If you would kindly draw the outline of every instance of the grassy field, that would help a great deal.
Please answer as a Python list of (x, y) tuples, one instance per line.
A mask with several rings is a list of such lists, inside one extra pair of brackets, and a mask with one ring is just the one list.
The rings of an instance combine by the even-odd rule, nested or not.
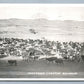
[[(0, 78), (83, 78), (84, 76), (84, 63), (82, 62), (78, 63), (70, 62), (64, 62), (64, 64), (49, 63), (45, 60), (41, 60), (37, 61), (32, 61), (28, 63), (24, 61), (18, 61), (18, 65), (16, 66), (12, 65), (14, 66), (10, 66), (7, 62), (8, 61), (0, 61)], [(50, 75), (52, 74), (48, 74), (50, 73), (52, 72), (52, 73), (56, 72), (57, 73)], [(30, 72), (33, 73), (34, 73), (34, 74), (29, 74)], [(73, 73), (74, 74), (69, 74), (69, 73)], [(41, 73), (45, 73), (46, 74), (42, 74)], [(66, 74), (67, 72), (68, 74), (68, 75)], [(40, 73), (40, 74), (39, 75), (38, 73)], [(37, 73), (36, 75), (35, 73)], [(76, 73), (78, 74), (75, 74)]]

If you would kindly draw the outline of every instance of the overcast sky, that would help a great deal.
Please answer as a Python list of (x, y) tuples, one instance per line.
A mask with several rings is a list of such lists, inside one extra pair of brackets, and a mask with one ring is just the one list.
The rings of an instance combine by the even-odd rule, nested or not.
[(68, 4), (64, 5), (62, 4), (58, 5), (60, 4), (0, 4), (0, 19), (4, 19), (15, 18), (27, 19), (40, 18), (44, 18), (54, 20), (84, 20), (84, 5), (82, 4), (76, 5), (72, 4), (74, 5)]
[[(61, 5), (57, 4), (0, 4), (0, 19), (6, 19), (15, 18), (24, 19), (28, 19), (43, 18), (53, 20), (82, 20), (80, 21), (84, 20), (84, 4), (78, 5), (79, 4), (74, 5), (68, 4), (64, 5), (66, 4), (59, 4)], [(64, 28), (63, 30), (59, 27), (50, 27), (50, 31), (48, 27), (46, 27), (43, 29), (45, 32), (44, 34), (44, 32), (40, 30), (39, 32), (41, 33), (37, 34), (37, 36), (42, 36), (43, 38), (43, 36), (47, 38), (47, 39), (54, 40), (66, 40), (70, 41), (68, 40), (84, 41), (84, 30), (82, 25), (81, 23), (77, 29), (72, 26), (70, 30), (70, 32), (67, 25), (66, 23), (67, 28), (62, 27)], [(8, 31), (12, 29), (13, 32), (13, 28), (12, 27), (3, 27), (1, 28), (6, 30), (8, 28)], [(29, 32), (25, 37), (25, 35), (24, 33), (23, 36), (22, 35), (18, 34), (22, 37), (23, 37), (23, 38), (29, 36)], [(68, 35), (68, 34), (72, 34), (73, 35)], [(21, 31), (21, 29), (19, 26), (18, 29), (20, 28)], [(15, 29), (17, 28), (15, 27), (14, 27)], [(17, 38), (17, 33), (16, 36)], [(11, 36), (13, 35), (8, 35)], [(47, 29), (47, 33), (46, 31)], [(25, 28), (24, 29), (25, 31)], [(15, 34), (14, 35), (15, 37)], [(31, 37), (31, 34), (30, 35)]]

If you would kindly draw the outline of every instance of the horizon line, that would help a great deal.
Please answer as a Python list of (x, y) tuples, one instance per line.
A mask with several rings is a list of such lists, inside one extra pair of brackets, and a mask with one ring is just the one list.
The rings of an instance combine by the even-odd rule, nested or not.
[(42, 19), (52, 21), (84, 21), (84, 20), (77, 20), (65, 19), (54, 19), (42, 18), (0, 18), (0, 20), (16, 20), (14, 19), (19, 20), (41, 20)]

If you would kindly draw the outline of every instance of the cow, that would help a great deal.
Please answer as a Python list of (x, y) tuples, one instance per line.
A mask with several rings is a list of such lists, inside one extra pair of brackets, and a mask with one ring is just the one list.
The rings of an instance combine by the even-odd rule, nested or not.
[(17, 66), (17, 61), (15, 60), (8, 60), (8, 64)]
[(54, 62), (58, 64), (63, 64), (63, 59), (55, 57), (49, 57), (51, 58), (47, 58), (45, 59), (49, 62)]
[(82, 60), (84, 63), (84, 55), (81, 55)]
[(80, 61), (81, 63), (81, 57), (79, 56), (75, 56), (74, 61), (79, 63)]
[(35, 60), (39, 60), (39, 56), (34, 56), (33, 59)]
[(64, 57), (63, 56), (64, 60), (68, 60), (70, 58), (66, 57)]
[(27, 56), (25, 57), (23, 57), (23, 61), (26, 61), (28, 64), (29, 60), (29, 57)]
[(76, 62), (77, 63), (78, 61), (78, 64), (81, 60), (82, 59), (78, 56), (70, 56), (69, 59), (70, 62)]
[(56, 62), (54, 61), (58, 58), (56, 57), (49, 57), (51, 58), (47, 58), (45, 59), (49, 62)]
[(59, 64), (63, 64), (63, 59), (58, 58), (60, 59), (55, 59), (55, 63)]

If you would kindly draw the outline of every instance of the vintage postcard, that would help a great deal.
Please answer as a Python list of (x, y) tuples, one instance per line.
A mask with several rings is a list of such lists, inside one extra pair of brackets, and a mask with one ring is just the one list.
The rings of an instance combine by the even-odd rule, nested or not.
[(43, 80), (47, 81), (58, 80), (83, 80), (84, 82), (84, 4), (0, 4), (0, 80), (10, 80), (8, 81), (14, 80), (27, 81), (32, 80), (36, 81)]

